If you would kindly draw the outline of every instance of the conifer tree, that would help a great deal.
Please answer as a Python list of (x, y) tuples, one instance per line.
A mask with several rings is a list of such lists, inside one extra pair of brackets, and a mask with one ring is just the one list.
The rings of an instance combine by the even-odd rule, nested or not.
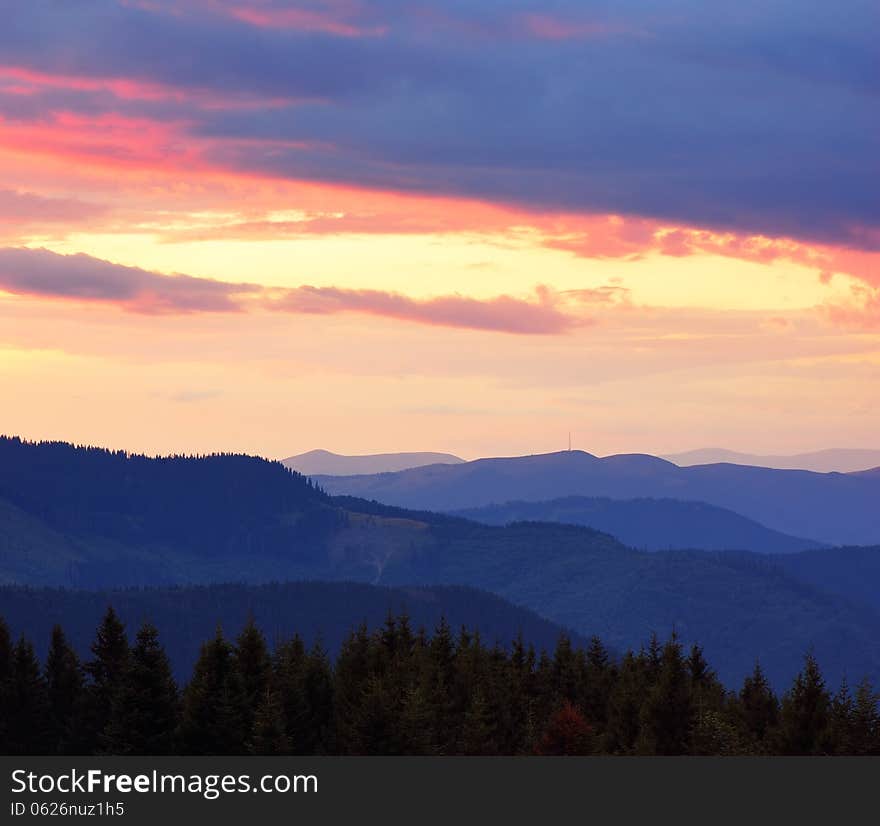
[(203, 645), (191, 681), (184, 692), (180, 730), (181, 746), (185, 754), (220, 755), (241, 754), (245, 752), (244, 693), (233, 647), (227, 642), (219, 627), (214, 639)]
[(455, 687), (456, 683), (455, 662), (456, 655), (455, 644), (450, 627), (442, 616), (430, 641), (424, 679), (426, 685), (427, 701), (430, 711), (432, 728), (435, 734), (436, 746), (440, 752), (447, 753), (455, 749), (454, 739), (456, 727), (454, 721), (456, 710)]
[(784, 754), (803, 755), (828, 753), (830, 744), (831, 700), (818, 664), (810, 652), (806, 657), (804, 668), (797, 676), (791, 690), (783, 698), (780, 719), (780, 749)]
[[(645, 674), (649, 684), (653, 684), (658, 678), (662, 667), (663, 653), (663, 648), (655, 631), (651, 636), (647, 651), (644, 652)], [(673, 632), (672, 639), (676, 638), (675, 632)]]
[(880, 756), (880, 708), (878, 704), (880, 700), (868, 678), (863, 678), (857, 687), (855, 697), (852, 718), (852, 755), (871, 755)]
[(13, 665), (13, 646), (9, 629), (4, 619), (0, 616), (0, 754), (9, 754), (7, 738), (8, 734), (9, 707)]
[(759, 663), (756, 662), (752, 674), (746, 678), (739, 694), (738, 708), (746, 734), (760, 753), (770, 748), (770, 738), (778, 724), (779, 714), (779, 703)]
[(307, 737), (303, 731), (309, 723), (309, 712), (305, 686), (305, 679), (307, 655), (302, 639), (297, 635), (292, 638), (284, 641), (278, 646), (274, 654), (272, 683), (275, 696), (280, 705), (287, 750), (294, 754), (304, 754)]
[(394, 754), (409, 755), (417, 756), (437, 754), (438, 750), (435, 740), (434, 719), (424, 686), (415, 683), (405, 690), (396, 727), (398, 733), (396, 738)]
[[(337, 658), (334, 676), (334, 726), (337, 745), (342, 754), (357, 754), (360, 748), (358, 729), (360, 722), (364, 691), (371, 669), (371, 643), (366, 625), (363, 623), (344, 640)], [(303, 687), (303, 701), (305, 704), (305, 695)], [(304, 712), (304, 720), (308, 712)], [(289, 717), (289, 725), (293, 724)]]
[(622, 754), (630, 754), (634, 753), (641, 729), (641, 708), (647, 688), (647, 680), (644, 654), (636, 655), (629, 651), (622, 660), (617, 679), (610, 696), (608, 721), (605, 738), (605, 749), (611, 753)]
[(271, 660), (264, 635), (257, 627), (252, 615), (236, 640), (236, 658), (244, 694), (244, 715), (243, 724), (246, 731), (252, 731), (255, 711), (265, 697), (270, 686), (271, 670)]
[(711, 708), (706, 708), (694, 719), (690, 739), (688, 753), (694, 755), (717, 755), (726, 756), (741, 755), (748, 752), (748, 748), (743, 743), (741, 733), (736, 724), (736, 715), (725, 713), (725, 709)]
[(474, 756), (479, 755), (487, 756), (497, 754), (497, 747), (493, 723), (489, 711), (489, 707), (481, 689), (477, 687), (471, 697), (470, 701), (462, 718), (459, 740), (459, 754)]
[(50, 733), (49, 706), (45, 683), (32, 644), (22, 636), (12, 651), (12, 669), (6, 708), (6, 752), (13, 755), (46, 754), (51, 750)]
[(304, 686), (307, 708), (307, 716), (301, 733), (304, 753), (313, 754), (331, 753), (335, 746), (333, 738), (334, 696), (333, 673), (327, 652), (319, 639), (313, 646), (306, 659), (304, 678)]
[[(86, 681), (61, 628), (54, 628), (43, 673), (27, 639), (12, 646), (6, 626), (0, 619), (0, 753), (82, 753), (167, 754), (175, 747), (184, 754), (280, 754), (351, 753), (374, 754), (636, 754), (880, 754), (880, 707), (871, 683), (864, 679), (852, 694), (845, 682), (832, 698), (812, 654), (780, 706), (758, 663), (736, 696), (726, 692), (697, 645), (685, 656), (675, 635), (661, 648), (654, 638), (648, 647), (615, 663), (598, 638), (582, 649), (563, 637), (551, 658), (543, 651), (539, 661), (519, 634), (509, 650), (497, 642), (487, 649), (476, 634), (462, 628), (456, 644), (444, 619), (433, 636), (411, 631), (407, 618), (391, 616), (372, 636), (363, 624), (345, 640), (334, 667), (319, 642), (309, 652), (298, 635), (280, 645), (270, 659), (262, 632), (250, 621), (233, 647), (220, 632), (203, 646), (180, 710), (170, 667), (153, 626), (142, 626), (130, 651), (119, 618), (110, 609), (98, 629)], [(110, 698), (109, 719), (100, 733), (94, 733), (98, 697)]]
[(563, 633), (558, 640), (553, 659), (553, 692), (557, 697), (561, 697), (572, 703), (577, 702), (580, 684), (579, 662), (569, 637)]
[(248, 750), (251, 754), (260, 755), (282, 755), (290, 752), (290, 742), (287, 736), (283, 707), (278, 695), (273, 689), (267, 687), (264, 694), (255, 711), (252, 732), (248, 742)]
[(842, 755), (849, 755), (853, 753), (853, 745), (854, 701), (849, 689), (848, 683), (844, 675), (838, 691), (834, 695), (831, 705), (831, 717), (829, 737), (830, 741), (829, 746), (831, 753)]
[[(693, 716), (692, 724), (702, 732), (704, 753), (730, 753), (739, 748), (739, 743), (734, 741), (734, 723), (726, 718), (726, 691), (704, 656), (703, 650), (696, 642), (691, 647), (686, 663)], [(712, 746), (706, 745), (711, 740)]]
[(59, 625), (54, 625), (46, 661), (45, 676), (49, 707), (49, 718), (50, 734), (55, 752), (68, 753), (75, 750), (77, 737), (76, 722), (83, 698), (83, 678), (81, 666), (75, 653), (69, 645), (62, 629)]
[(592, 636), (587, 650), (586, 661), (584, 703), (583, 707), (586, 719), (597, 731), (604, 731), (607, 723), (609, 703), (615, 677), (607, 649), (598, 637)]
[(355, 724), (353, 741), (354, 753), (362, 755), (390, 755), (396, 753), (395, 732), (395, 723), (398, 715), (391, 694), (378, 674), (371, 673), (363, 689), (363, 698), (358, 711), (358, 716)]
[(106, 751), (114, 754), (165, 755), (172, 753), (179, 714), (178, 693), (167, 656), (159, 642), (157, 629), (147, 622), (138, 632), (135, 645), (131, 650), (127, 670), (121, 686), (115, 697), (110, 719), (102, 741)]
[(93, 658), (86, 663), (85, 670), (89, 678), (84, 705), (83, 734), (88, 750), (93, 752), (99, 749), (102, 736), (110, 720), (110, 714), (128, 667), (129, 647), (124, 626), (111, 606), (107, 610), (97, 631), (95, 640), (91, 647)]
[[(674, 636), (662, 648), (660, 671), (648, 692), (640, 713), (641, 728), (638, 748), (642, 754), (677, 755), (688, 753), (689, 736), (693, 720), (693, 709), (689, 677), (680, 644)], [(650, 662), (652, 658), (649, 654), (649, 668), (654, 668)]]
[(506, 700), (505, 730), (498, 735), (503, 748), (507, 754), (522, 754), (535, 743), (527, 742), (530, 734), (529, 719), (532, 712), (532, 704), (534, 652), (530, 657), (521, 632), (519, 632), (513, 643), (504, 681), (507, 687)]
[(557, 705), (557, 699), (554, 688), (553, 662), (547, 652), (542, 650), (537, 661), (534, 674), (534, 698), (532, 707), (533, 723), (536, 732), (541, 732), (545, 726), (547, 721)]

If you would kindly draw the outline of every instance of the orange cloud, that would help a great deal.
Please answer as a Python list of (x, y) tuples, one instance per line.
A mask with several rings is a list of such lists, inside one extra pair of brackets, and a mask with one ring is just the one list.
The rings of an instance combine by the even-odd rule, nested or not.
[[(873, 284), (880, 283), (880, 253), (867, 250), (855, 250), (822, 244), (809, 244), (791, 239), (723, 232), (700, 228), (672, 225), (657, 220), (610, 215), (606, 216), (566, 216), (544, 228), (544, 246), (567, 251), (584, 258), (612, 258), (635, 259), (651, 253), (674, 257), (698, 255), (716, 255), (746, 261), (769, 264), (776, 260), (785, 260), (815, 269), (825, 281), (834, 272), (844, 273)], [(880, 238), (868, 238), (865, 230), (866, 241), (880, 246)]]
[(827, 318), (836, 324), (856, 330), (869, 331), (880, 330), (880, 289), (858, 285), (851, 287), (851, 300), (847, 302), (828, 303), (822, 307)]
[[(87, 192), (92, 187), (124, 193), (124, 209), (132, 218), (127, 226), (117, 220), (108, 232), (151, 231), (164, 241), (285, 239), (309, 235), (470, 233), (498, 235), (567, 252), (585, 258), (636, 259), (652, 253), (672, 257), (716, 255), (763, 264), (783, 259), (814, 269), (827, 280), (834, 272), (845, 273), (872, 285), (880, 285), (880, 237), (868, 227), (855, 233), (864, 240), (864, 250), (673, 224), (667, 221), (619, 215), (593, 215), (543, 211), (461, 197), (422, 195), (338, 184), (306, 182), (225, 167), (205, 150), (213, 145), (212, 139), (188, 135), (188, 123), (111, 113), (89, 116), (60, 111), (39, 122), (0, 120), (0, 168), (6, 180), (16, 175), (38, 194), (39, 183), (54, 188), (73, 180), (67, 191)], [(54, 76), (23, 72), (20, 81), (61, 82)], [(278, 220), (273, 211), (301, 212), (302, 220)], [(254, 150), (273, 151), (271, 142), (255, 142)], [(93, 81), (71, 78), (70, 83), (90, 86)], [(189, 221), (189, 209), (203, 214)], [(153, 93), (135, 86), (132, 94)], [(63, 229), (61, 222), (53, 223), (52, 233)]]

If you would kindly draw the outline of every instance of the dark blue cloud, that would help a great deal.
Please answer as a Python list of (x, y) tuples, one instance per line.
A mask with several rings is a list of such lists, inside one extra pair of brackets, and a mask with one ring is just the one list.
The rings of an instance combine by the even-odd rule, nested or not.
[[(141, 7), (99, 0), (76, 3), (13, 3), (0, 34), (3, 61), (51, 73), (130, 78), (259, 99), (283, 96), (290, 105), (256, 110), (194, 108), (189, 113), (194, 136), (212, 138), (214, 161), (294, 177), (480, 197), (542, 207), (643, 215), (715, 227), (872, 247), (880, 234), (880, 124), (879, 5), (858, 0), (830, 4), (813, 0), (741, 0), (735, 4), (701, 0), (586, 2), (582, 0), (437, 0), (424, 4), (390, 0), (357, 4), (249, 2), (263, 11), (297, 8), (327, 15), (367, 34), (361, 37), (247, 24), (226, 14), (232, 5), (199, 0)], [(115, 104), (105, 97), (64, 92), (74, 108), (78, 97), (85, 112)], [(136, 103), (150, 117), (180, 117), (180, 104)], [(250, 139), (272, 139), (264, 151)], [(2, 111), (15, 104), (0, 97)]]

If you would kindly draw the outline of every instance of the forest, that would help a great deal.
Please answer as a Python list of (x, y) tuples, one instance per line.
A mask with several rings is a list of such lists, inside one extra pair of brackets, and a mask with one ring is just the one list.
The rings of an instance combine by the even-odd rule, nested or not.
[[(409, 511), (350, 497), (333, 497), (278, 462), (238, 455), (148, 457), (56, 442), (35, 443), (0, 436), (0, 586), (105, 591), (135, 587), (143, 589), (303, 581), (361, 582), (397, 588), (454, 585), (487, 591), (588, 638), (596, 634), (615, 652), (639, 647), (651, 633), (679, 629), (684, 646), (699, 641), (725, 685), (740, 684), (758, 657), (771, 684), (780, 692), (801, 666), (802, 652), (812, 648), (830, 683), (865, 674), (880, 686), (880, 616), (874, 583), (880, 570), (880, 548), (840, 549), (766, 555), (738, 551), (670, 550), (645, 553), (626, 546), (610, 535), (579, 525), (525, 522), (495, 527), (445, 515)], [(49, 631), (35, 605), (28, 609), (18, 596), (0, 592), (0, 611), (15, 628), (32, 635), (42, 656)], [(130, 613), (119, 597), (110, 601), (133, 627), (146, 618), (154, 621), (171, 649), (181, 649), (179, 641), (170, 639), (164, 624), (192, 594), (170, 601), (161, 596), (125, 599), (125, 603), (163, 602), (163, 606)], [(239, 628), (245, 618), (219, 604), (207, 626), (180, 624), (187, 652), (195, 653), (218, 619), (228, 628)], [(82, 629), (73, 612), (50, 610), (74, 640), (74, 649), (84, 655), (99, 613)], [(451, 623), (478, 627), (494, 642), (482, 620), (444, 612)], [(274, 643), (274, 626), (257, 610), (257, 619)], [(438, 618), (417, 617), (432, 629)], [(279, 625), (310, 633), (297, 622)], [(50, 597), (56, 605), (75, 597)], [(180, 654), (169, 650), (175, 669)]]
[(320, 642), (307, 646), (297, 634), (272, 646), (252, 618), (232, 640), (220, 628), (204, 643), (187, 683), (179, 687), (155, 626), (145, 622), (132, 639), (112, 606), (100, 621), (87, 659), (81, 663), (61, 626), (54, 627), (44, 664), (39, 662), (32, 642), (22, 636), (14, 643), (6, 623), (0, 619), (0, 754), (229, 755), (233, 754), (464, 755), (880, 755), (880, 707), (871, 681), (829, 689), (815, 658), (807, 652), (802, 669), (782, 696), (777, 696), (758, 664), (735, 692), (722, 685), (697, 644), (686, 649), (674, 634), (663, 643), (655, 636), (642, 648), (615, 658), (596, 636), (581, 647), (562, 634), (551, 652), (536, 649), (518, 636), (507, 646), (485, 644), (476, 630), (454, 629), (442, 618), (432, 632), (413, 628), (408, 615), (392, 615), (371, 631), (364, 623), (351, 629), (333, 661)]

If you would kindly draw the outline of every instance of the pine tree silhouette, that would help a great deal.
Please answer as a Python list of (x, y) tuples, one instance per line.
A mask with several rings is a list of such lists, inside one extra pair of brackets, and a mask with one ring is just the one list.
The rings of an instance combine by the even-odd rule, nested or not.
[(168, 659), (159, 642), (157, 629), (147, 622), (138, 632), (135, 645), (131, 650), (127, 668), (120, 688), (115, 697), (111, 715), (103, 739), (105, 750), (115, 754), (161, 755), (173, 753), (174, 748), (174, 734), (179, 718), (179, 701), (177, 689)]

